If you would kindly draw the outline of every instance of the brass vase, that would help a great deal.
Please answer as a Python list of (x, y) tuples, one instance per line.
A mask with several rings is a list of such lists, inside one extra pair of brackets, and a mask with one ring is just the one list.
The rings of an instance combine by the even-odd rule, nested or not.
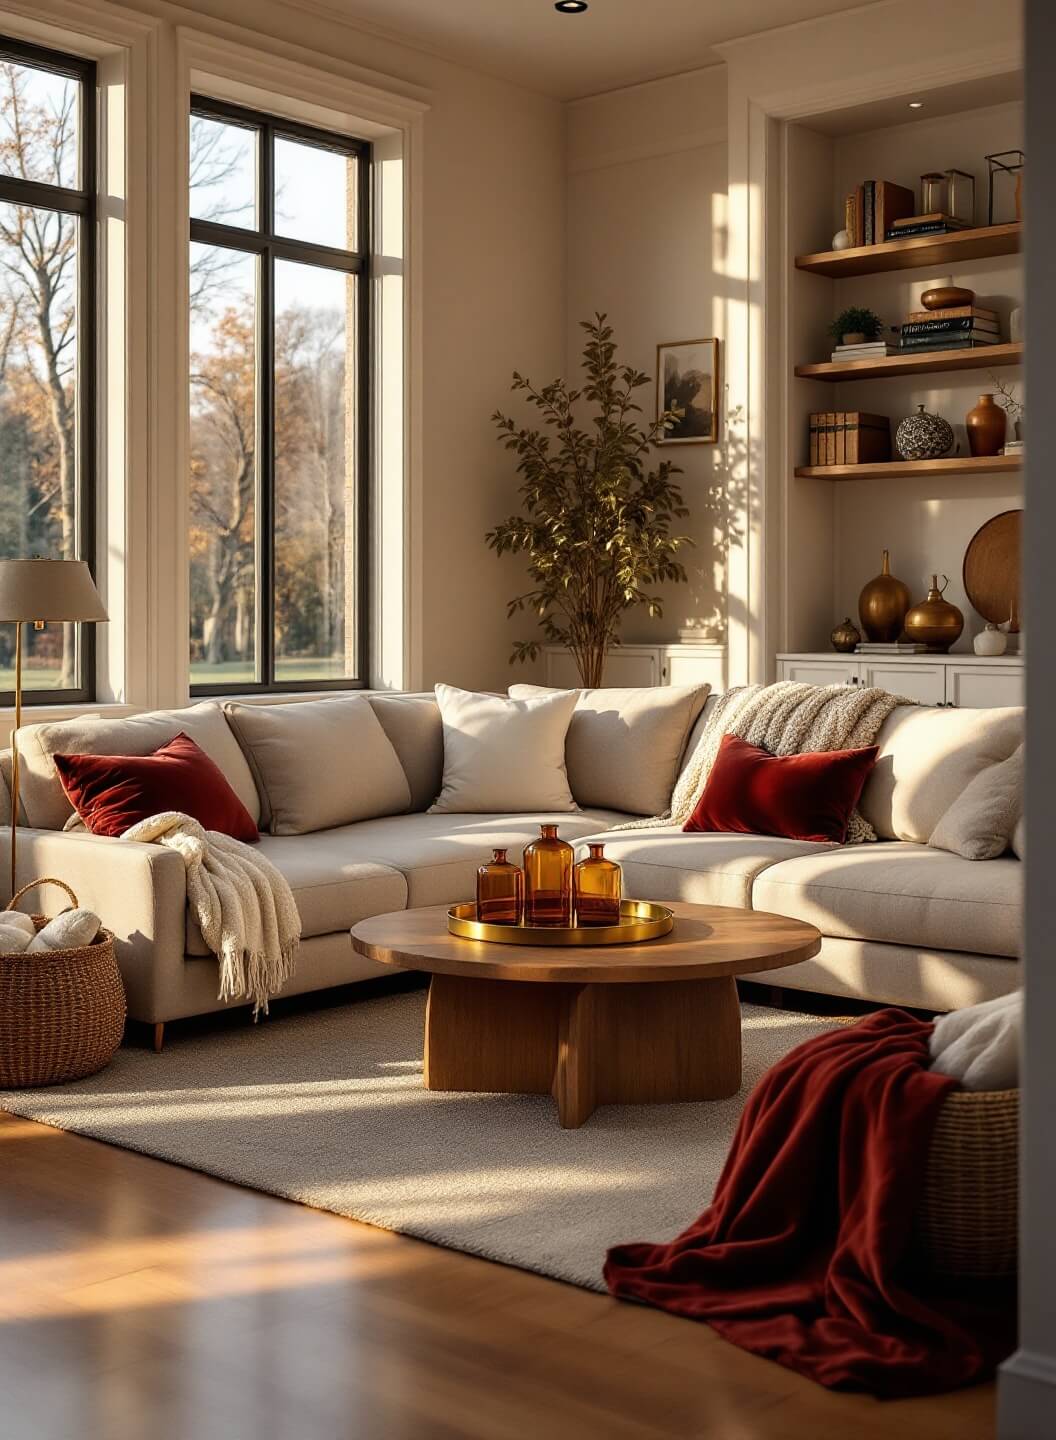
[(910, 593), (905, 583), (890, 574), (889, 550), (882, 551), (882, 572), (864, 585), (859, 598), (859, 618), (867, 639), (873, 642), (890, 643), (898, 640), (902, 632), (904, 619), (911, 603)]
[(840, 653), (852, 653), (861, 639), (861, 634), (848, 616), (831, 631), (830, 642), (834, 650)]
[(973, 456), (997, 456), (1005, 444), (1007, 420), (1005, 409), (996, 404), (992, 392), (979, 395), (978, 403), (966, 415), (965, 422), (970, 451)]
[(911, 641), (924, 644), (931, 653), (946, 653), (962, 633), (964, 622), (962, 611), (942, 597), (949, 582), (946, 576), (942, 576), (942, 585), (937, 584), (939, 577), (933, 573), (927, 599), (909, 610), (905, 617), (905, 631)]

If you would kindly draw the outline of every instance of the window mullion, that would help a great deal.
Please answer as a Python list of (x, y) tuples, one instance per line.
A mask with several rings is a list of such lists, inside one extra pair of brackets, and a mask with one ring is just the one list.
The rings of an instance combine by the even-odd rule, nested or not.
[(259, 468), (260, 564), (258, 647), (261, 683), (270, 689), (275, 679), (274, 656), (275, 529), (274, 522), (275, 496), (275, 258), (270, 241), (273, 231), (273, 128), (265, 122), (260, 133), (260, 192), (258, 207), (260, 228), (267, 238), (261, 257), (262, 306), (261, 311), (262, 346), (261, 365), (263, 384), (261, 463)]

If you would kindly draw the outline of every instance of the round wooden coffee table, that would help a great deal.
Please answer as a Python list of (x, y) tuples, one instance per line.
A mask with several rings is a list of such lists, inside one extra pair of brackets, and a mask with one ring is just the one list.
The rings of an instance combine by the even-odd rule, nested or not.
[(432, 1090), (554, 1094), (562, 1127), (581, 1126), (598, 1104), (697, 1101), (725, 1097), (738, 1091), (741, 1077), (740, 1009), (734, 976), (796, 964), (820, 950), (821, 933), (809, 924), (772, 914), (726, 907), (671, 903), (676, 922), (668, 935), (643, 944), (571, 948), (496, 944), (455, 937), (448, 932), (446, 905), (379, 915), (360, 922), (351, 931), (354, 950), (376, 962), (431, 973), (425, 1028), (424, 1084)]

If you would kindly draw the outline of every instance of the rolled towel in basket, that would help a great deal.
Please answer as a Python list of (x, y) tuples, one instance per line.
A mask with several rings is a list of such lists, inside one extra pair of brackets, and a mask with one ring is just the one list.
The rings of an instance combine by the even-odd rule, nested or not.
[(32, 939), (27, 948), (30, 953), (51, 950), (76, 949), (91, 944), (97, 936), (101, 922), (97, 915), (83, 907), (65, 911), (49, 921)]
[(16, 911), (1, 911), (0, 916), (0, 954), (18, 954), (25, 951), (37, 933), (32, 917)]
[(1018, 1088), (1022, 1022), (1022, 991), (1015, 992), (937, 1018), (929, 1043), (932, 1070), (956, 1078), (966, 1090), (988, 1091)]

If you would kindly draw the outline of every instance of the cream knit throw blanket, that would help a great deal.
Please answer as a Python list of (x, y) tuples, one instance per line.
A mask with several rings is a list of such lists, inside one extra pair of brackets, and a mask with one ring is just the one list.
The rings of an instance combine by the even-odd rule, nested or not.
[(185, 864), (188, 901), (206, 944), (219, 960), (219, 1000), (250, 998), (255, 1016), (268, 1010), (268, 1002), (292, 975), (301, 934), (301, 921), (290, 887), (284, 876), (254, 848), (216, 831), (206, 831), (195, 819), (179, 812), (163, 812), (138, 823), (124, 832), (121, 839), (162, 845), (179, 853)]
[[(723, 737), (729, 733), (778, 755), (858, 748), (872, 745), (884, 721), (895, 707), (912, 702), (876, 687), (837, 685), (821, 687), (787, 680), (773, 684), (732, 688), (719, 698), (706, 723), (692, 757), (674, 787), (670, 814), (614, 827), (619, 830), (677, 824), (684, 825), (702, 794)], [(855, 809), (848, 826), (847, 844), (877, 839), (872, 827)]]

